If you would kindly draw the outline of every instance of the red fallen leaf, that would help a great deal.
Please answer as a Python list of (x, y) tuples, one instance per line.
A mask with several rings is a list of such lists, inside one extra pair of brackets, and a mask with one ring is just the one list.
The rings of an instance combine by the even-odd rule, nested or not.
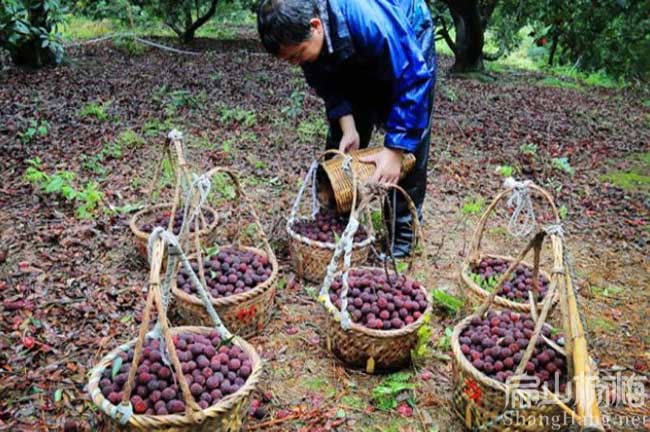
[(24, 337), (22, 341), (23, 345), (24, 346), (28, 349), (31, 349), (34, 345), (34, 340), (32, 337), (26, 336), (28, 337)]
[(399, 406), (397, 410), (398, 414), (403, 417), (411, 417), (413, 414), (413, 410), (409, 405), (404, 403)]
[(0, 291), (1, 291), (7, 288), (7, 286), (6, 282), (2, 281), (0, 281)]
[(289, 335), (293, 335), (299, 332), (298, 328), (295, 326), (291, 326), (286, 329), (285, 328), (285, 333)]
[(24, 272), (28, 271), (29, 265), (30, 264), (26, 261), (22, 261), (18, 263), (19, 269)]
[(276, 412), (276, 418), (279, 419), (283, 419), (287, 417), (291, 414), (291, 411), (284, 409), (282, 409)]
[(423, 381), (427, 381), (431, 379), (433, 375), (430, 371), (425, 371), (421, 373), (420, 377)]
[(18, 300), (14, 301), (8, 300), (4, 300), (3, 305), (5, 309), (10, 311), (22, 309), (33, 309), (33, 306), (31, 302), (24, 300)]
[(267, 391), (263, 393), (262, 398), (263, 402), (268, 403), (266, 402), (270, 402), (273, 397), (273, 394), (269, 391)]
[(5, 250), (0, 250), (0, 264), (4, 263), (6, 261), (7, 255), (7, 251)]

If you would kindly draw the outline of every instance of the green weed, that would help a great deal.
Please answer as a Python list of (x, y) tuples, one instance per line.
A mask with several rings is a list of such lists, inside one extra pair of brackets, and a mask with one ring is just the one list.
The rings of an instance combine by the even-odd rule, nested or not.
[(22, 142), (26, 144), (33, 141), (36, 137), (42, 137), (46, 136), (49, 132), (50, 128), (50, 123), (45, 120), (36, 120), (32, 119), (29, 123), (29, 127), (25, 131), (17, 133)]
[(507, 165), (503, 166), (498, 166), (496, 170), (496, 173), (501, 176), (506, 177), (512, 177), (514, 170), (515, 169), (511, 166)]
[(107, 120), (108, 118), (107, 108), (111, 105), (111, 100), (103, 103), (95, 102), (89, 102), (79, 109), (77, 113), (80, 117), (85, 118), (94, 118), (98, 120), (103, 121)]
[(381, 384), (375, 387), (372, 392), (374, 401), (378, 409), (386, 411), (391, 410), (396, 408), (398, 404), (397, 397), (404, 393), (408, 393), (406, 400), (413, 407), (415, 403), (413, 392), (415, 385), (409, 382), (411, 378), (411, 374), (407, 372), (399, 372), (391, 375), (384, 379)]
[(483, 209), (486, 200), (482, 197), (467, 197), (464, 202), (461, 211), (465, 216), (474, 215), (478, 215)]
[(433, 302), (442, 307), (454, 315), (458, 314), (464, 305), (464, 301), (456, 296), (452, 295), (441, 289), (436, 289), (431, 292)]
[(530, 155), (537, 155), (538, 150), (538, 146), (535, 144), (530, 143), (526, 143), (521, 145), (519, 149), (520, 153)]
[(327, 130), (327, 126), (324, 118), (319, 116), (312, 119), (304, 120), (299, 123), (297, 130), (298, 137), (301, 142), (306, 143), (311, 143), (315, 142), (319, 138), (325, 138)]
[(571, 176), (573, 176), (575, 172), (574, 168), (570, 164), (567, 157), (560, 157), (551, 159), (551, 164), (554, 169), (561, 171)]
[(228, 108), (230, 107), (221, 106), (219, 110), (219, 119), (221, 123), (225, 124), (229, 124), (236, 123), (245, 127), (250, 128), (257, 124), (257, 116), (254, 110), (248, 110), (238, 107)]

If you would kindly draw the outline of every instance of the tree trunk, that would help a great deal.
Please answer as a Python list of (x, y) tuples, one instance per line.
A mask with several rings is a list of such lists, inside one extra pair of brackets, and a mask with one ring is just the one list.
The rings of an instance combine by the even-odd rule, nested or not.
[(443, 0), (449, 8), (455, 27), (456, 32), (455, 51), (455, 62), (451, 69), (452, 72), (474, 72), (483, 70), (484, 27), (482, 21), (479, 11), (478, 0)]
[[(38, 68), (45, 66), (56, 64), (56, 59), (54, 54), (50, 49), (41, 47), (41, 40), (35, 36), (10, 52), (12, 60), (16, 65), (33, 67)], [(43, 2), (40, 2), (38, 6), (29, 10), (29, 20), (31, 25), (37, 27), (44, 27), (49, 33), (50, 29), (47, 23), (47, 12), (44, 8)]]
[(560, 31), (556, 29), (554, 29), (552, 33), (552, 44), (550, 50), (548, 64), (550, 66), (552, 66), (554, 62), (554, 59), (558, 45), (560, 33)]
[(216, 12), (217, 6), (219, 0), (212, 0), (210, 8), (206, 12), (202, 17), (197, 14), (197, 20), (192, 23), (192, 16), (190, 7), (186, 13), (186, 18), (185, 31), (183, 35), (183, 41), (188, 44), (194, 40), (196, 30), (206, 23), (209, 19), (213, 17)]

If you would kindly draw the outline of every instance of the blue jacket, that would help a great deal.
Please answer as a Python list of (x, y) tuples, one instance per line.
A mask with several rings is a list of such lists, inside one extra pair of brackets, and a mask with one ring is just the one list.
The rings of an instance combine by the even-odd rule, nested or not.
[(430, 13), (424, 0), (329, 0), (321, 3), (321, 14), (326, 34), (326, 42), (318, 61), (302, 65), (307, 82), (325, 102), (328, 119), (334, 120), (353, 112), (353, 108), (368, 110), (378, 124), (382, 124), (386, 129), (385, 143), (387, 147), (413, 152), (417, 147), (423, 132), (427, 126), (429, 109), (429, 94), (435, 83), (434, 27)]

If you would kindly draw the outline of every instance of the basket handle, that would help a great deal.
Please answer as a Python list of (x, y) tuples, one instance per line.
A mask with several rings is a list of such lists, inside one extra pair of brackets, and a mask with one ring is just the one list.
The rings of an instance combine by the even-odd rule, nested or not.
[[(163, 238), (157, 238), (153, 243), (153, 249), (149, 280), (149, 288), (142, 321), (134, 350), (134, 354), (124, 390), (121, 403), (124, 408), (130, 407), (130, 398), (133, 390), (136, 371), (140, 361), (153, 307), (155, 306), (158, 319), (174, 371), (177, 377), (184, 376), (172, 337), (162, 299), (160, 276), (164, 251)], [(185, 380), (180, 378), (178, 382), (186, 402), (186, 413), (194, 422), (201, 423), (205, 420), (205, 416), (193, 397)]]
[[(328, 149), (323, 152), (317, 157), (314, 160), (310, 166), (302, 184), (292, 206), (290, 214), (289, 223), (293, 222), (298, 217), (298, 213), (304, 194), (305, 190), (310, 182), (313, 189), (316, 185), (314, 177), (319, 164), (327, 155), (336, 155), (344, 157), (349, 156), (342, 152), (336, 149)], [(313, 198), (312, 210), (314, 213), (318, 205), (317, 199), (314, 195)]]
[[(208, 171), (205, 176), (210, 178), (219, 173), (224, 173), (229, 177), (235, 187), (235, 194), (236, 192), (235, 202), (238, 209), (245, 209), (250, 215), (256, 228), (256, 231), (262, 243), (269, 260), (274, 264), (276, 259), (267, 236), (264, 231), (262, 224), (253, 206), (248, 200), (248, 198), (243, 189), (236, 173), (232, 170), (220, 167), (216, 167)], [(205, 273), (199, 237), (199, 230), (195, 229), (194, 247), (199, 266), (200, 279), (204, 286), (207, 286), (205, 278)], [(241, 232), (237, 238), (236, 244), (241, 246)], [(241, 212), (237, 211), (237, 217), (239, 221), (241, 218)]]
[[(319, 294), (319, 299), (330, 313), (339, 321), (344, 329), (348, 329), (352, 324), (347, 310), (349, 285), (348, 280), (349, 271), (351, 267), (352, 239), (359, 225), (357, 216), (366, 209), (373, 197), (384, 195), (382, 194), (367, 193), (357, 205), (357, 179), (353, 169), (353, 205), (348, 225), (341, 236), (341, 240), (337, 244), (329, 264), (322, 288)], [(421, 232), (415, 206), (405, 190), (397, 185), (377, 185), (383, 190), (391, 188), (403, 194), (412, 216), (414, 233), (413, 238), (413, 252), (409, 258), (408, 268), (410, 272), (414, 261), (415, 250), (421, 238)], [(333, 306), (329, 297), (329, 290), (334, 278), (340, 274), (342, 279), (341, 304), (340, 310)], [(342, 253), (344, 257), (343, 269), (338, 271), (338, 263)], [(394, 260), (393, 261), (396, 277), (398, 275)]]
[[(500, 192), (493, 200), (481, 217), (473, 236), (469, 254), (468, 255), (468, 262), (476, 262), (479, 260), (481, 251), (481, 244), (486, 224), (489, 217), (496, 207), (496, 205), (508, 195), (514, 192), (518, 187), (510, 187)], [(555, 203), (552, 197), (547, 191), (533, 183), (528, 183), (526, 186), (543, 197), (549, 204), (552, 210), (555, 221), (556, 224), (560, 224), (561, 220)]]
[[(163, 144), (162, 154), (151, 181), (148, 190), (148, 199), (150, 203), (154, 202), (153, 195), (160, 178), (164, 161), (168, 160), (175, 173), (175, 182), (171, 213), (168, 228), (171, 230), (173, 226), (176, 212), (180, 204), (181, 198), (181, 190), (183, 182), (189, 185), (190, 177), (189, 166), (184, 155), (183, 136), (181, 132), (175, 129), (170, 131), (167, 137)], [(175, 152), (175, 158), (172, 154), (172, 146)]]

